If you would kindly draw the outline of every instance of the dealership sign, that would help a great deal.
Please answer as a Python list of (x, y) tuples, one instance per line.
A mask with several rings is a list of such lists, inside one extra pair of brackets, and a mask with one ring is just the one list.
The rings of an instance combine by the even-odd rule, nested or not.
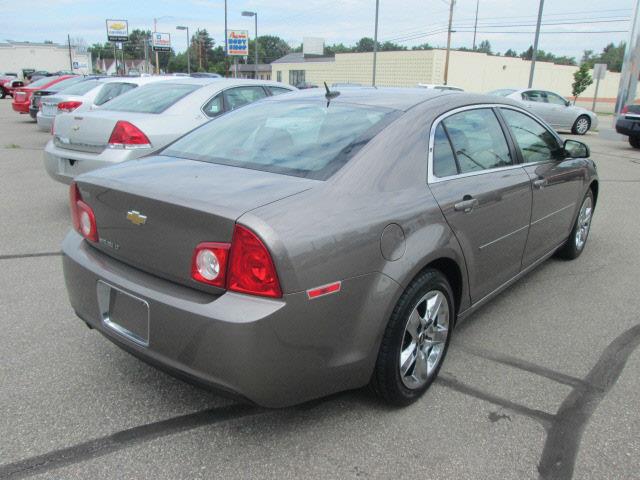
[(109, 41), (118, 42), (124, 42), (128, 41), (128, 20), (112, 20), (106, 19), (107, 36)]
[(171, 51), (171, 45), (170, 34), (166, 33), (154, 32), (152, 35), (152, 47), (154, 51)]
[(229, 30), (227, 37), (227, 54), (231, 56), (248, 56), (248, 48), (249, 38), (247, 30)]

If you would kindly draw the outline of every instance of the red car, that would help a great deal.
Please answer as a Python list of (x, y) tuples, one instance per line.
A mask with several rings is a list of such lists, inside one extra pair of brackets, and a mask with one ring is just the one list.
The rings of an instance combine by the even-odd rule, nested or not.
[(29, 113), (30, 100), (33, 93), (36, 91), (45, 89), (63, 80), (74, 77), (72, 75), (60, 75), (62, 76), (45, 77), (31, 83), (27, 86), (14, 89), (13, 96), (12, 107), (14, 111), (21, 113)]
[(8, 95), (13, 97), (13, 93), (16, 88), (24, 86), (25, 81), (19, 80), (15, 75), (0, 75), (0, 99), (4, 99)]

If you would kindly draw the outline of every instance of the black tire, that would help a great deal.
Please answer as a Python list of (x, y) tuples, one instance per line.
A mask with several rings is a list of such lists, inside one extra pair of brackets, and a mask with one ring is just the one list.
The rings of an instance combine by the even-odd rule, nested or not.
[[(584, 135), (590, 130), (591, 124), (591, 120), (588, 115), (580, 115), (575, 121), (572, 127), (572, 133), (578, 135)], [(583, 121), (581, 120), (586, 120), (587, 124), (587, 126), (586, 130), (582, 131), (580, 131), (579, 122)]]
[(6, 90), (5, 92), (4, 88), (0, 88), (0, 99), (4, 99), (6, 96)]
[(639, 149), (640, 147), (640, 136), (629, 136), (628, 139), (630, 145), (634, 148)]
[[(412, 403), (422, 396), (437, 376), (440, 368), (445, 359), (455, 322), (456, 314), (452, 290), (446, 278), (440, 271), (433, 269), (426, 269), (415, 279), (411, 283), (403, 293), (395, 307), (384, 333), (370, 385), (374, 393), (388, 403), (397, 406), (405, 406)], [(402, 381), (399, 364), (405, 330), (410, 315), (425, 295), (434, 290), (442, 293), (448, 303), (449, 312), (448, 333), (439, 362), (429, 376), (425, 384), (418, 388), (410, 389)]]
[[(587, 242), (591, 219), (592, 217), (595, 204), (593, 193), (591, 189), (589, 189), (584, 198), (569, 237), (564, 244), (557, 252), (557, 256), (566, 260), (572, 260), (578, 258), (583, 252)], [(576, 236), (580, 227), (580, 215), (582, 207), (587, 199), (590, 199), (591, 205), (591, 215), (589, 221), (589, 229), (588, 229), (582, 246), (578, 246), (576, 239)]]

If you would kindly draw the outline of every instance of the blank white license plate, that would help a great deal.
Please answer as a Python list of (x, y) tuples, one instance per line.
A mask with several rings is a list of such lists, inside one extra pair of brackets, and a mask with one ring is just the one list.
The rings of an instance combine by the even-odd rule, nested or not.
[(144, 346), (149, 346), (149, 304), (144, 300), (121, 290), (102, 281), (98, 281), (97, 288), (98, 303), (102, 319), (103, 324), (110, 329), (138, 344)]
[(42, 112), (44, 115), (51, 116), (55, 116), (57, 112), (57, 105), (51, 105), (43, 104), (42, 108)]

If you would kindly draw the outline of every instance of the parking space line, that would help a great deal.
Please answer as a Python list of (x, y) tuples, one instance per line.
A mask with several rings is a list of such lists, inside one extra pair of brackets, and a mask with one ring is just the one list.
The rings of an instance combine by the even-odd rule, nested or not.
[(264, 413), (268, 411), (254, 406), (238, 404), (205, 410), (127, 429), (107, 436), (91, 440), (72, 446), (4, 465), (0, 465), (0, 479), (19, 479), (46, 472), (73, 464), (79, 463), (115, 452), (133, 446), (138, 443), (194, 429), (200, 427)]
[(60, 250), (55, 252), (42, 252), (36, 253), (16, 254), (0, 255), (0, 260), (22, 259), (23, 258), (43, 257), (52, 256), (59, 256), (63, 254)]

